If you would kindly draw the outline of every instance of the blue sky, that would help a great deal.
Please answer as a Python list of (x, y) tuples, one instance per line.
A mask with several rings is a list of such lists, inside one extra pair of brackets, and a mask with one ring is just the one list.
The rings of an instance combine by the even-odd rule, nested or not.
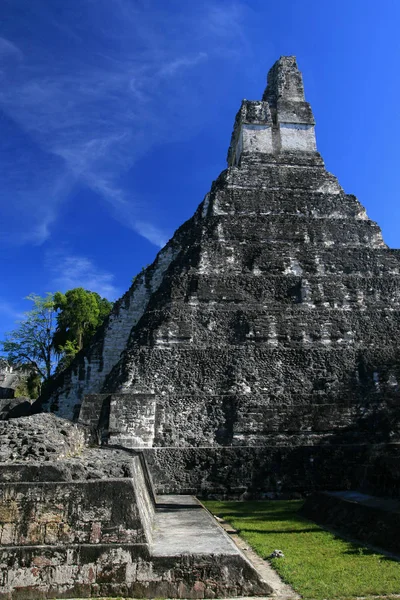
[(317, 142), (328, 169), (336, 175), (347, 192), (355, 194), (382, 228), (385, 241), (392, 247), (400, 247), (399, 162), (400, 123), (398, 101), (400, 93), (398, 26), (400, 21), (400, 3), (396, 0), (279, 0), (71, 0), (2, 0), (0, 28), (0, 248), (2, 256), (0, 286), (0, 340), (30, 303), (23, 298), (33, 291), (37, 294), (83, 286), (115, 300), (129, 287), (133, 275), (153, 260), (159, 248), (194, 211), (220, 171), (224, 169), (233, 121), (242, 99), (261, 99), (268, 69), (280, 55), (296, 54), (304, 78), (307, 100), (311, 102), (317, 122)]

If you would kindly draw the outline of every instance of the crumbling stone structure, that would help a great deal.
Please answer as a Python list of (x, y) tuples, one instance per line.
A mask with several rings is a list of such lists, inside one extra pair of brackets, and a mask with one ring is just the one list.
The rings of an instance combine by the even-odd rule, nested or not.
[(156, 597), (207, 598), (256, 595), (270, 595), (272, 589), (196, 499), (185, 496), (156, 498), (142, 453), (112, 448), (90, 448), (86, 428), (49, 414), (40, 414), (0, 423), (0, 437), (2, 441), (0, 471), (0, 599), (20, 598), (121, 597), (152, 598)]
[(32, 369), (26, 365), (15, 366), (8, 363), (6, 359), (0, 357), (0, 400), (11, 399), (15, 398), (15, 391), (29, 376), (32, 372)]
[(28, 388), (27, 383), (34, 370), (27, 365), (21, 365), (16, 367), (8, 363), (4, 358), (0, 357), (0, 420), (25, 416), (32, 413), (32, 399), (24, 396), (19, 395), (21, 388), (28, 393)]

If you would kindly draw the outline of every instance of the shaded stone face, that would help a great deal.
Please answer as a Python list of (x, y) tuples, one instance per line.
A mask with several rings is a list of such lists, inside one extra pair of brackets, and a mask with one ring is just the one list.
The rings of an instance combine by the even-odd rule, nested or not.
[(334, 176), (327, 172), (315, 145), (314, 120), (310, 106), (305, 100), (302, 78), (294, 57), (282, 57), (269, 72), (267, 89), (261, 101), (244, 101), (236, 118), (228, 158), (228, 169), (220, 175), (192, 218), (180, 228), (153, 264), (140, 276), (114, 312), (97, 340), (59, 380), (45, 406), (71, 419), (82, 403), (80, 420), (103, 430), (104, 435), (131, 447), (282, 447), (398, 441), (400, 367), (397, 346), (400, 300), (399, 251), (386, 248), (377, 224), (369, 220), (358, 199), (345, 193)]

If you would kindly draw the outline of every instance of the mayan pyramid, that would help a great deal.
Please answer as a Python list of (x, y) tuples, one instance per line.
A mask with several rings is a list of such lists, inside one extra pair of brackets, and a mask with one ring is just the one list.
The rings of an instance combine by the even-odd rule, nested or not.
[(159, 488), (169, 491), (229, 488), (233, 494), (254, 485), (260, 489), (300, 489), (308, 486), (344, 487), (367, 459), (365, 450), (399, 441), (399, 346), (400, 251), (386, 248), (378, 225), (370, 220), (356, 197), (345, 193), (334, 176), (327, 171), (316, 147), (313, 111), (305, 100), (302, 77), (294, 57), (281, 57), (268, 73), (268, 84), (261, 101), (243, 101), (236, 118), (228, 155), (228, 168), (219, 175), (193, 217), (180, 227), (149, 268), (137, 277), (129, 291), (118, 301), (108, 321), (92, 343), (58, 379), (42, 403), (44, 409), (96, 428), (103, 443), (144, 448)]

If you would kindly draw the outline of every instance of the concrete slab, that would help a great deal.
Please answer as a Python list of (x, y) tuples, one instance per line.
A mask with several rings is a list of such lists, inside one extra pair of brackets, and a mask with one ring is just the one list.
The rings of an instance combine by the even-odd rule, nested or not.
[(172, 556), (186, 554), (239, 555), (243, 555), (225, 532), (212, 517), (193, 496), (173, 495), (158, 496), (155, 516), (152, 551), (153, 556)]
[(172, 495), (167, 496), (158, 496), (156, 508), (153, 538), (152, 555), (156, 557), (170, 557), (185, 554), (192, 556), (207, 556), (211, 559), (221, 557), (234, 561), (238, 561), (238, 569), (241, 569), (240, 564), (247, 564), (253, 573), (257, 573), (259, 580), (266, 584), (266, 589), (270, 589), (275, 599), (280, 600), (297, 600), (301, 597), (289, 586), (283, 582), (269, 564), (260, 557), (237, 535), (227, 534), (228, 523), (223, 522), (219, 524), (194, 496)]

